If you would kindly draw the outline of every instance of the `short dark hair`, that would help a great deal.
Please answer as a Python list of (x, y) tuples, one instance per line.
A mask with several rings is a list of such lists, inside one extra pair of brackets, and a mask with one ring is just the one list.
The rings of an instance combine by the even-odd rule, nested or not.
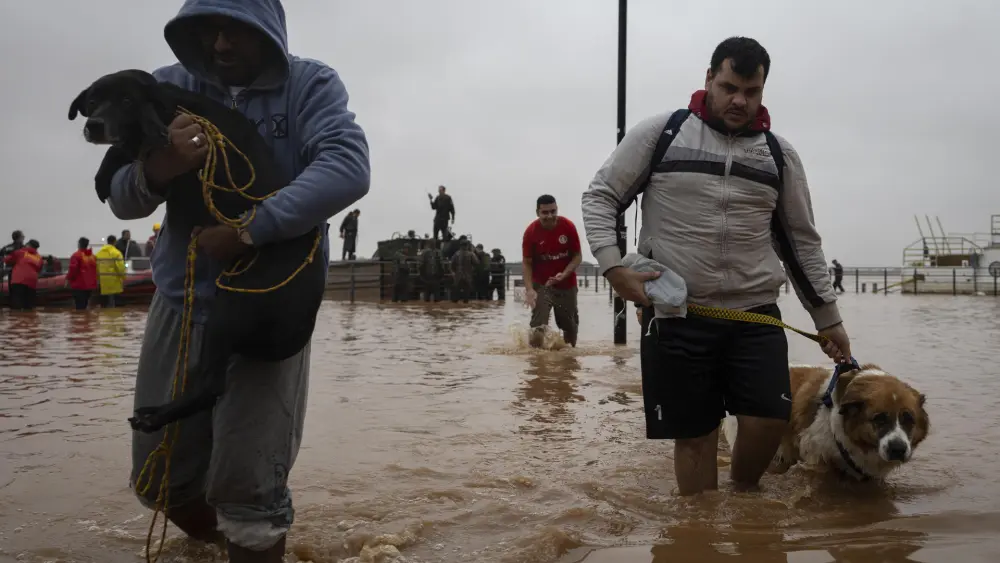
[(106, 244), (113, 245), (117, 242), (117, 238), (113, 235), (108, 235), (106, 239)]
[(751, 38), (739, 36), (734, 36), (726, 39), (717, 46), (712, 55), (710, 65), (710, 70), (714, 74), (720, 71), (723, 63), (727, 59), (732, 59), (732, 68), (735, 73), (744, 78), (752, 78), (757, 72), (759, 67), (763, 67), (764, 78), (765, 82), (769, 73), (770, 59), (766, 49), (755, 40)]
[(12, 233), (12, 237), (11, 235), (12, 240), (16, 240), (24, 237), (23, 232), (20, 230), (14, 230)]
[(129, 229), (124, 229), (123, 231), (122, 229), (121, 236), (124, 238), (127, 232), (129, 235), (131, 234)]
[(90, 242), (88, 238), (86, 237), (81, 237), (78, 241), (78, 248), (82, 250), (83, 249), (85, 249), (89, 246)]
[(536, 203), (536, 209), (540, 208), (543, 205), (555, 204), (556, 200), (553, 195), (546, 194), (542, 194), (544, 195), (539, 196)]
[(40, 244), (37, 240), (33, 239), (32, 239), (27, 242), (27, 246), (31, 247), (37, 250), (40, 246)]

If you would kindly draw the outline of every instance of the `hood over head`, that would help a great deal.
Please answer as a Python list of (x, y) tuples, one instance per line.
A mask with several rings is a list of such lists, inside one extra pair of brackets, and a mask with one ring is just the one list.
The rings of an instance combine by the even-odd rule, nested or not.
[(198, 17), (213, 16), (222, 16), (236, 19), (261, 31), (270, 42), (270, 52), (266, 59), (270, 64), (253, 84), (253, 88), (274, 88), (283, 84), (289, 76), (290, 55), (288, 50), (285, 14), (280, 0), (186, 0), (176, 16), (165, 25), (163, 36), (180, 63), (199, 80), (218, 85), (218, 80), (209, 72), (200, 43), (192, 24)]

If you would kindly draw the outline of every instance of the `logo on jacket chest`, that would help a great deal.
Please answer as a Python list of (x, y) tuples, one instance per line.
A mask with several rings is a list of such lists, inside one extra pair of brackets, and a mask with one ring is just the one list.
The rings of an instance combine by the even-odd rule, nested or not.
[(761, 147), (754, 146), (752, 147), (745, 147), (743, 152), (747, 155), (750, 155), (765, 159), (771, 159), (771, 154), (769, 150), (765, 148)]
[(287, 114), (279, 113), (254, 120), (256, 127), (261, 135), (265, 137), (269, 136), (278, 139), (283, 139), (288, 137)]

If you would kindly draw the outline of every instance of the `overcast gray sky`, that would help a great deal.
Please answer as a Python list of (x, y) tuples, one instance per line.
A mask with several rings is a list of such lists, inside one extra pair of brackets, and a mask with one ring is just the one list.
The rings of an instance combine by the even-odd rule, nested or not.
[[(685, 2), (630, 1), (627, 126), (650, 114), (685, 106), (692, 91), (701, 87), (712, 49), (725, 37), (737, 34), (753, 36), (768, 49), (773, 63), (764, 98), (776, 131), (794, 144), (804, 159), (826, 255), (848, 265), (898, 265), (903, 247), (918, 238), (912, 215), (938, 215), (949, 232), (986, 232), (990, 213), (1000, 214), (995, 155), (1000, 126), (997, 30), (1000, 26), (1000, 5), (987, 0), (946, 2), (880, 0), (827, 2), (702, 0)], [(456, 200), (457, 230), (516, 261), (523, 228), (534, 218), (534, 200), (540, 193), (552, 193), (583, 235), (579, 196), (615, 144), (617, 4), (614, 0), (285, 0), (292, 52), (324, 61), (340, 72), (372, 149), (372, 191), (361, 202), (359, 254), (370, 257), (378, 240), (410, 228), (429, 233), (432, 220), (425, 193), (445, 184)], [(135, 238), (144, 241), (163, 209), (148, 220), (120, 223), (96, 197), (92, 179), (104, 151), (83, 141), (80, 121), (67, 121), (67, 107), (76, 94), (98, 76), (125, 68), (151, 69), (175, 61), (162, 36), (163, 24), (180, 8), (181, 0), (5, 1), (0, 8), (0, 70), (7, 136), (0, 159), (3, 168), (0, 239), (17, 227), (41, 241), (43, 253), (68, 256), (80, 235), (94, 240), (130, 227)]]

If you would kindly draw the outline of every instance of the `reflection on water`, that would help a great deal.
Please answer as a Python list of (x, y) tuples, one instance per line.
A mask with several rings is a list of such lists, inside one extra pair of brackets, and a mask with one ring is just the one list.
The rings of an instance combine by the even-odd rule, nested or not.
[[(728, 561), (808, 563), (949, 562), (993, 561), (1000, 546), (1000, 498), (996, 494), (996, 467), (1000, 466), (1000, 415), (994, 405), (1000, 386), (995, 367), (1000, 301), (993, 298), (849, 295), (841, 296), (856, 358), (878, 363), (927, 394), (932, 431), (912, 462), (883, 487), (835, 483), (796, 468), (783, 476), (766, 475), (761, 494), (731, 494), (722, 463), (723, 491), (691, 499), (674, 496), (670, 444), (644, 440), (637, 352), (637, 325), (630, 321), (627, 348), (611, 345), (611, 310), (606, 293), (580, 292), (581, 326), (579, 348), (567, 348), (553, 329), (542, 351), (526, 347), (527, 312), (520, 303), (355, 304), (325, 302), (315, 333), (305, 441), (290, 480), (297, 508), (287, 559), (317, 562), (390, 560), (399, 555), (410, 561), (513, 563)], [(144, 543), (149, 514), (140, 508), (128, 491), (129, 437), (127, 422), (145, 311), (127, 307), (119, 310), (0, 312), (0, 561), (136, 561)], [(218, 551), (188, 543), (172, 529), (165, 550), (167, 560), (215, 561)], [(824, 358), (812, 342), (788, 333), (792, 362), (822, 362)], [(783, 309), (788, 322), (807, 329), (811, 323), (796, 301), (784, 299)]]
[(573, 427), (575, 416), (571, 403), (585, 401), (584, 397), (577, 392), (578, 381), (575, 374), (581, 369), (581, 364), (574, 356), (557, 352), (540, 352), (526, 356), (528, 367), (524, 370), (518, 395), (513, 404), (518, 410), (526, 415), (526, 421), (518, 428), (519, 432), (545, 437), (551, 440), (574, 440), (576, 433)]

